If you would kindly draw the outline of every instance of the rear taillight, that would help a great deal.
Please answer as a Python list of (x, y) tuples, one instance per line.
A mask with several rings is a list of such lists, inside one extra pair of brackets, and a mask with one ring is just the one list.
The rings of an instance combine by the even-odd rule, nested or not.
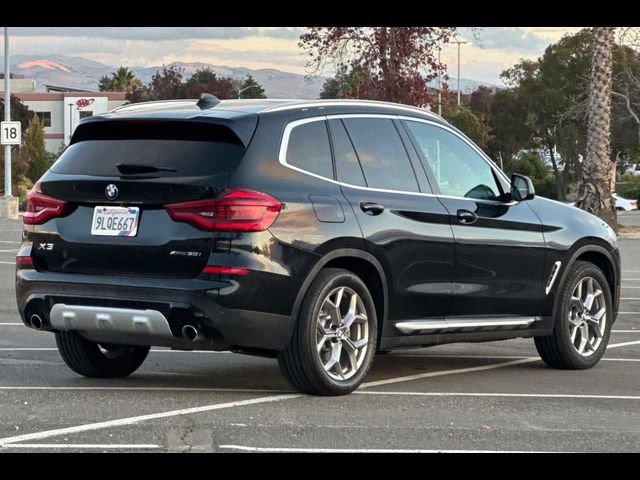
[(281, 204), (278, 200), (267, 194), (250, 190), (233, 189), (224, 191), (217, 199), (200, 200), (166, 205), (165, 207), (170, 217), (175, 221), (188, 223), (202, 230), (213, 231), (226, 230), (230, 231), (251, 232), (264, 231), (272, 225), (281, 209)]
[(33, 262), (31, 256), (16, 256), (16, 264), (18, 268), (25, 269), (33, 268)]
[(53, 218), (61, 217), (70, 213), (66, 202), (46, 196), (32, 189), (27, 195), (27, 207), (26, 212), (23, 217), (24, 224), (33, 225), (40, 225)]

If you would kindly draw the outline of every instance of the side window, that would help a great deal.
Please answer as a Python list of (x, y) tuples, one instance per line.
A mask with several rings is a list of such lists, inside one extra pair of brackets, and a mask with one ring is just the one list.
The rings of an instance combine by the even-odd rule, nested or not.
[(363, 170), (368, 187), (413, 192), (419, 192), (417, 180), (405, 148), (392, 120), (381, 118), (345, 118), (344, 123), (355, 148)]
[(332, 136), (336, 169), (337, 180), (344, 183), (359, 186), (366, 186), (364, 175), (359, 161), (347, 132), (341, 120), (338, 119), (328, 120)]
[(500, 197), (501, 191), (490, 166), (478, 153), (459, 137), (442, 128), (421, 122), (405, 121), (406, 126), (413, 136), (427, 163), (425, 167), (432, 171), (442, 195), (489, 200), (495, 200)]
[(286, 153), (286, 160), (289, 165), (297, 167), (305, 171), (316, 174), (329, 179), (333, 179), (333, 170), (330, 145), (327, 129), (325, 121), (314, 121), (296, 126), (291, 130)]

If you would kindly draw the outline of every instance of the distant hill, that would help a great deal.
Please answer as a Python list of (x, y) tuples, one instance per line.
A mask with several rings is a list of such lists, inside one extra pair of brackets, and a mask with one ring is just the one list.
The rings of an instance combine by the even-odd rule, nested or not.
[[(38, 90), (44, 91), (44, 84), (64, 86), (93, 91), (97, 91), (99, 78), (112, 72), (118, 67), (75, 56), (55, 55), (13, 55), (12, 59), (12, 72), (37, 81)], [(175, 65), (185, 69), (185, 75), (188, 77), (200, 68), (208, 67), (219, 75), (243, 80), (249, 73), (263, 86), (268, 97), (273, 98), (290, 98), (313, 99), (318, 98), (326, 77), (318, 77), (308, 80), (302, 75), (274, 69), (251, 69), (243, 67), (230, 67), (197, 62), (175, 62), (167, 66)], [(143, 83), (148, 83), (152, 77), (162, 66), (143, 67), (139, 66), (129, 67)], [(480, 85), (496, 87), (494, 84), (461, 78), (461, 92), (470, 93)], [(457, 80), (451, 77), (447, 82), (452, 90), (457, 87)], [(434, 79), (429, 86), (436, 87), (438, 82)]]
[[(11, 57), (12, 65), (12, 72), (36, 80), (39, 90), (45, 90), (44, 84), (58, 85), (96, 91), (101, 77), (114, 71), (117, 67), (79, 57), (71, 57), (63, 55), (47, 55), (43, 56), (27, 55), (16, 55)], [(185, 73), (188, 77), (199, 68), (208, 67), (219, 75), (243, 80), (249, 73), (263, 86), (268, 97), (275, 98), (291, 98), (314, 99), (318, 97), (325, 79), (321, 77), (306, 80), (304, 75), (286, 72), (275, 69), (252, 69), (241, 67), (220, 66), (204, 63), (194, 63), (177, 62), (168, 65), (176, 65), (185, 69)], [(159, 66), (144, 67), (132, 66), (129, 68), (145, 83), (149, 82), (152, 75), (163, 67)]]

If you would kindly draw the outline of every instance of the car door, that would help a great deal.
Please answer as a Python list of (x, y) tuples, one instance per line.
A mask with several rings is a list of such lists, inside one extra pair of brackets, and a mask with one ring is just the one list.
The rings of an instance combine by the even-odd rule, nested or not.
[(448, 211), (455, 240), (455, 256), (453, 301), (450, 316), (536, 316), (543, 293), (543, 269), (545, 257), (545, 244), (541, 222), (526, 202), (513, 202), (506, 193), (511, 188), (505, 176), (474, 145), (455, 130), (439, 123), (419, 120), (403, 119), (403, 123), (418, 148), (418, 152), (440, 200)]
[(399, 123), (392, 117), (378, 116), (348, 115), (335, 118), (329, 117), (337, 177), (344, 195), (352, 206), (363, 233), (366, 248), (380, 261), (387, 275), (389, 296), (388, 317), (391, 321), (385, 324), (385, 335), (397, 335), (392, 326), (398, 319), (441, 317), (450, 309), (453, 275), (453, 238), (447, 211), (430, 192), (426, 175), (408, 138)]

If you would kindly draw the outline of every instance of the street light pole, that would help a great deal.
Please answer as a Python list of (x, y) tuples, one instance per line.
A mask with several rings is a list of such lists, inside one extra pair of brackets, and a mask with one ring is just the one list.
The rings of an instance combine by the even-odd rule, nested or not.
[(460, 82), (460, 48), (461, 44), (465, 44), (470, 43), (465, 41), (455, 40), (457, 41), (452, 42), (457, 44), (458, 51), (457, 52), (458, 57), (457, 68), (458, 72), (457, 73), (457, 105), (459, 109), (461, 103)]
[[(9, 49), (8, 27), (4, 27), (4, 72), (5, 76), (4, 81), (4, 121), (11, 122), (10, 105), (10, 72)], [(12, 197), (11, 154), (11, 145), (5, 145), (4, 152), (4, 164), (5, 172), (4, 187), (5, 197)]]
[[(438, 74), (438, 115), (442, 117), (442, 93), (441, 72), (439, 69)], [(441, 50), (442, 49), (438, 48), (438, 63), (440, 66), (441, 60)]]

